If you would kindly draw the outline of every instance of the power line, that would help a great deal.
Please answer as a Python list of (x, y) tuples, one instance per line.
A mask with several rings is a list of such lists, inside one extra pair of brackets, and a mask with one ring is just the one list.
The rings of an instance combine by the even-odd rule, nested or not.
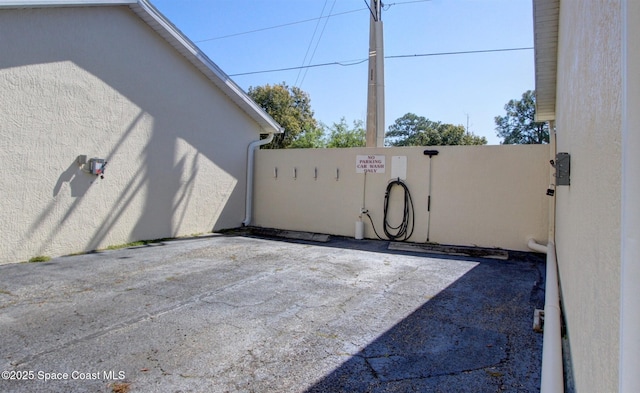
[(356, 60), (352, 63), (344, 64), (347, 62), (333, 62), (317, 64), (312, 65), (283, 68), (267, 70), (239, 73), (233, 74), (229, 74), (230, 77), (266, 73), (285, 71), (296, 70), (304, 68), (313, 68), (329, 66), (335, 65), (346, 66), (351, 66), (363, 63), (368, 61), (368, 57), (367, 59)]
[(193, 42), (198, 43), (223, 39), (243, 35), (250, 34), (263, 31), (274, 29), (315, 21), (320, 19), (343, 15), (351, 13), (359, 12), (368, 9), (366, 8), (359, 8), (361, 9), (356, 9), (328, 15), (319, 17), (320, 18), (314, 18), (292, 22), (258, 29), (242, 32), (200, 40)]
[(369, 3), (367, 3), (367, 0), (364, 0), (365, 4), (366, 4), (368, 9), (369, 9), (371, 16), (374, 20), (376, 20), (376, 16), (374, 12)]
[(391, 6), (398, 5), (402, 5), (416, 3), (420, 3), (430, 1), (432, 0), (413, 0), (409, 1), (399, 2), (387, 4), (382, 3), (385, 11), (389, 9)]
[[(306, 19), (268, 27), (256, 29), (248, 31), (236, 33), (194, 41), (195, 43), (199, 43), (223, 39), (243, 35), (255, 33), (263, 31), (285, 27), (315, 21), (319, 19), (327, 18), (358, 12), (369, 9), (371, 12), (371, 10), (368, 4), (365, 0), (366, 8), (361, 8), (328, 15), (317, 18)], [(401, 5), (424, 2), (430, 1), (432, 0), (410, 0), (412, 1), (397, 2), (384, 5), (387, 11), (391, 6), (397, 5)]]
[[(319, 45), (322, 38), (327, 25), (329, 19), (327, 18), (325, 21), (313, 51), (310, 58), (309, 59), (309, 63), (311, 63), (314, 57)], [(301, 87), (307, 74), (308, 70), (308, 68), (304, 70), (302, 77), (302, 78), (298, 87)], [(334, 0), (332, 4), (331, 9), (328, 11), (330, 15), (337, 1), (338, 0)]]
[(521, 47), (519, 48), (491, 49), (485, 50), (464, 51), (450, 52), (427, 53), (425, 54), (401, 55), (385, 56), (386, 59), (401, 58), (418, 57), (441, 56), (450, 55), (473, 54), (481, 53), (502, 52), (511, 51), (532, 50), (535, 48), (531, 47)]
[[(467, 51), (445, 52), (428, 53), (408, 55), (399, 55), (385, 56), (385, 59), (420, 57), (427, 57), (453, 55), (473, 54), (486, 53), (503, 52), (529, 50), (533, 50), (533, 47), (521, 47), (519, 48), (514, 48), (492, 49)], [(352, 66), (364, 63), (369, 60), (367, 59), (360, 59), (348, 61), (332, 62), (303, 66), (291, 67), (267, 70), (255, 71), (231, 74), (229, 76), (231, 77), (267, 73), (304, 69), (338, 65), (341, 66)]]
[[(320, 24), (320, 22), (325, 11), (328, 1), (329, 0), (325, 0), (324, 4), (322, 9), (320, 18), (317, 18), (317, 22), (315, 27), (310, 41), (306, 51), (303, 59), (302, 66), (304, 66), (307, 61), (307, 57), (308, 55), (316, 35), (316, 33)], [(294, 84), (294, 86), (297, 86), (298, 81), (302, 72), (303, 68), (300, 68)], [(313, 58), (309, 59), (309, 63), (311, 63), (312, 59)], [(329, 11), (330, 15), (331, 11)]]

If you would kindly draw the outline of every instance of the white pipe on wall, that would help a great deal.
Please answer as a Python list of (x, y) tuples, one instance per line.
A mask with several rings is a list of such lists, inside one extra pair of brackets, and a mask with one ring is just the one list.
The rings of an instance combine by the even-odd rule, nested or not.
[(274, 133), (269, 133), (267, 138), (254, 141), (250, 143), (248, 147), (247, 168), (246, 191), (245, 214), (245, 218), (241, 225), (246, 226), (250, 224), (252, 220), (253, 202), (253, 182), (254, 162), (255, 150), (261, 146), (270, 143), (274, 137)]
[(561, 313), (559, 305), (559, 291), (555, 245), (551, 240), (547, 246), (539, 244), (533, 239), (529, 239), (528, 246), (535, 251), (547, 254), (545, 286), (544, 329), (542, 362), (541, 381), (541, 393), (560, 393), (564, 392), (564, 382), (562, 352), (561, 331)]
[[(549, 217), (548, 242), (546, 246), (539, 244), (532, 237), (528, 241), (528, 247), (534, 251), (546, 254), (545, 302), (544, 311), (544, 330), (540, 393), (564, 393), (564, 377), (562, 353), (561, 328), (561, 314), (559, 298), (559, 285), (557, 259), (554, 240), (555, 236), (555, 195), (549, 199)], [(556, 150), (556, 139), (555, 122), (551, 120), (548, 124), (550, 135), (550, 158), (555, 160)], [(554, 175), (553, 168), (550, 168), (550, 177), (553, 183)]]
[(531, 238), (530, 238), (527, 245), (529, 248), (537, 252), (547, 254), (548, 250), (548, 247), (540, 244), (535, 241), (535, 239)]
[(623, 32), (622, 37), (622, 84), (623, 88), (622, 99), (622, 138), (621, 235), (620, 331), (619, 382), (619, 393), (640, 392), (640, 374), (637, 369), (640, 362), (640, 309), (637, 304), (640, 293), (640, 202), (640, 180), (638, 173), (640, 166), (640, 157), (637, 152), (640, 147), (640, 115), (637, 110), (640, 99), (640, 79), (637, 70), (640, 65), (640, 46), (637, 39), (640, 29), (636, 22), (640, 13), (640, 2), (625, 0), (622, 4)]
[(543, 350), (541, 381), (541, 393), (562, 393), (564, 390), (564, 382), (562, 353), (561, 330), (561, 313), (559, 303), (559, 291), (556, 254), (554, 242), (549, 242), (547, 256), (545, 288), (544, 327)]

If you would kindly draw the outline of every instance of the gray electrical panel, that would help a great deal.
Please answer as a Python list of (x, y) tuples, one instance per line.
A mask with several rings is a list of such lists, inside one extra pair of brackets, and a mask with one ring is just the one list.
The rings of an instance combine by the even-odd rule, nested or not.
[(565, 152), (557, 153), (556, 158), (555, 164), (556, 172), (556, 186), (565, 185), (570, 185), (570, 154)]

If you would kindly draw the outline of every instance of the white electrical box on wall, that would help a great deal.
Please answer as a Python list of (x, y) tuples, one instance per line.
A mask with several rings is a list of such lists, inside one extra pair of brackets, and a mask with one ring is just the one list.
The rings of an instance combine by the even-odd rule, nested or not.
[(407, 156), (392, 156), (391, 175), (391, 179), (396, 179), (400, 178), (402, 180), (406, 180), (407, 166)]

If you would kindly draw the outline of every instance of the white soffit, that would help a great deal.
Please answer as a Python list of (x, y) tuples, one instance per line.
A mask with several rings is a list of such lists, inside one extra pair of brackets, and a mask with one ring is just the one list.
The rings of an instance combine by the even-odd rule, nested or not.
[(189, 39), (167, 19), (147, 0), (24, 0), (20, 1), (10, 0), (0, 0), (0, 8), (30, 8), (53, 7), (96, 6), (127, 6), (139, 17), (206, 76), (218, 87), (236, 104), (255, 121), (257, 122), (265, 133), (282, 133), (282, 127), (256, 103)]
[(559, 0), (533, 0), (534, 31), (535, 75), (536, 99), (536, 121), (544, 121), (555, 120), (557, 64), (558, 33), (559, 17)]

